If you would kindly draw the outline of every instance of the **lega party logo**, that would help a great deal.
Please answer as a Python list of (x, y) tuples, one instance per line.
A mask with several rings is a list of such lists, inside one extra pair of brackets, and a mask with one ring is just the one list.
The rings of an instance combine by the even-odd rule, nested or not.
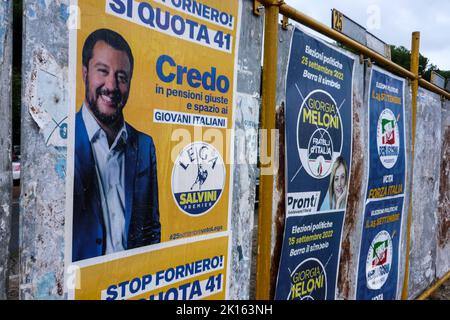
[(392, 168), (395, 164), (398, 158), (399, 152), (399, 132), (397, 124), (399, 119), (396, 119), (394, 113), (389, 109), (384, 109), (381, 113), (378, 120), (377, 127), (377, 146), (379, 158), (383, 166), (388, 169)]
[(330, 174), (333, 161), (341, 155), (343, 140), (343, 134), (342, 121), (338, 106), (333, 98), (328, 92), (321, 90), (314, 90), (304, 100), (301, 106), (297, 122), (297, 146), (302, 166), (311, 177), (318, 179), (322, 179), (326, 177)]
[(366, 264), (366, 275), (367, 285), (369, 289), (375, 290), (379, 289), (383, 286), (387, 279), (392, 266), (392, 260), (393, 252), (392, 239), (387, 231), (383, 230), (376, 235), (371, 244), (367, 255)]
[(216, 149), (210, 144), (203, 142), (195, 142), (186, 146), (180, 153), (174, 165), (172, 173), (172, 191), (174, 199), (178, 207), (185, 213), (191, 216), (199, 216), (205, 214), (209, 211), (218, 203), (223, 191), (225, 178), (225, 168), (222, 157)]
[(299, 264), (291, 274), (291, 288), (287, 298), (287, 300), (325, 300), (327, 296), (327, 278), (324, 266), (322, 264), (317, 258), (309, 258)]

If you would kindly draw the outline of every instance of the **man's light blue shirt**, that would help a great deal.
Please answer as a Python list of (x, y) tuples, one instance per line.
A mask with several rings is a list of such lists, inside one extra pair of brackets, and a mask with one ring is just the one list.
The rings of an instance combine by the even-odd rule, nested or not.
[(99, 125), (87, 107), (83, 104), (82, 111), (82, 115), (85, 125), (93, 153), (99, 186), (106, 236), (106, 249), (105, 254), (122, 251), (127, 248), (127, 233), (125, 229), (125, 192), (124, 188), (125, 182), (125, 147), (128, 136), (124, 122), (111, 147), (109, 147), (107, 136), (105, 132)]

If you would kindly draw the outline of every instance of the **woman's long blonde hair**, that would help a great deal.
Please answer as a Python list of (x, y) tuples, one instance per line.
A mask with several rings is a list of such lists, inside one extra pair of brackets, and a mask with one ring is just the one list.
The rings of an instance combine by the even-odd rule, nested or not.
[(329, 190), (330, 198), (329, 196), (330, 205), (330, 209), (333, 209), (333, 202), (336, 203), (336, 201), (334, 191), (334, 180), (336, 173), (337, 168), (341, 165), (343, 165), (345, 172), (345, 177), (346, 181), (346, 185), (348, 181), (348, 169), (344, 159), (342, 156), (338, 156), (332, 166), (330, 177), (329, 186)]

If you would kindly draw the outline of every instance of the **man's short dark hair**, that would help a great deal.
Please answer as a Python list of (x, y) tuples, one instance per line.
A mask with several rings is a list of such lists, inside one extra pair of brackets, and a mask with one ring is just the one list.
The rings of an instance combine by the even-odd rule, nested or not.
[(86, 40), (83, 47), (82, 56), (82, 60), (83, 66), (88, 67), (89, 63), (93, 56), (93, 50), (96, 43), (100, 41), (103, 41), (113, 48), (120, 51), (124, 51), (127, 55), (130, 62), (131, 72), (132, 74), (134, 64), (134, 60), (131, 49), (129, 45), (125, 39), (118, 33), (109, 29), (98, 29), (90, 34)]

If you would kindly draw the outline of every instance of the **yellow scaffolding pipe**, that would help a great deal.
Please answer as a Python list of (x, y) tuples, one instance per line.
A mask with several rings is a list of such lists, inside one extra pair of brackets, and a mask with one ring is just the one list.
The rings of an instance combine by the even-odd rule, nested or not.
[(419, 78), (419, 85), (423, 87), (444, 97), (449, 100), (450, 100), (450, 93), (431, 83), (421, 78)]
[[(277, 72), (278, 28), (279, 2), (276, 0), (266, 1), (265, 15), (264, 54), (263, 66), (261, 126), (267, 133), (264, 137), (271, 137), (271, 133), (275, 128), (276, 88)], [(269, 164), (261, 164), (259, 194), (259, 215), (258, 238), (257, 270), (256, 279), (256, 300), (270, 300), (270, 273), (271, 251), (272, 219), (273, 172), (269, 176), (262, 166), (267, 165), (269, 168), (275, 164), (270, 163)], [(264, 150), (268, 153), (260, 155), (260, 159), (267, 158), (266, 155), (272, 156), (274, 150), (271, 150), (271, 141), (264, 141), (261, 139), (260, 151)]]
[[(411, 47), (411, 72), (417, 76), (417, 80), (412, 80), (412, 86), (411, 84), (412, 92), (412, 147), (411, 151), (412, 155), (411, 168), (411, 172), (414, 172), (414, 162), (415, 146), (416, 126), (417, 104), (417, 100), (419, 81), (419, 59), (420, 37), (420, 32), (413, 32), (412, 36)], [(409, 206), (407, 220), (407, 231), (406, 248), (405, 271), (403, 282), (402, 300), (408, 300), (409, 275), (409, 269), (410, 261), (409, 257), (410, 253), (411, 229), (412, 223), (412, 194), (409, 199)], [(411, 180), (413, 177), (411, 174)], [(412, 186), (412, 179), (411, 184)]]
[(438, 288), (450, 279), (450, 271), (439, 280), (431, 287), (422, 293), (417, 299), (418, 300), (425, 300), (431, 296)]

